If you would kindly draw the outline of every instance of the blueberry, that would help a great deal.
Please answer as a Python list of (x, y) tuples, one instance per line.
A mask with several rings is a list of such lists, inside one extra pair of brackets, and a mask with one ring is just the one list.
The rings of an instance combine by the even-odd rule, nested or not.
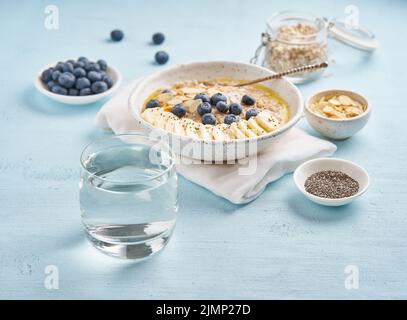
[(88, 64), (88, 71), (95, 71), (100, 72), (101, 70), (100, 66), (96, 63), (94, 63), (92, 62)]
[(204, 102), (208, 102), (208, 103), (210, 102), (210, 98), (207, 94), (203, 93), (201, 93), (196, 95), (195, 95), (194, 99), (197, 100), (195, 99), (200, 99)]
[(203, 124), (214, 125), (216, 124), (216, 117), (211, 113), (207, 113), (202, 116), (202, 122)]
[(160, 92), (162, 93), (169, 93), (173, 92), (169, 89), (165, 89)]
[(104, 71), (100, 71), (99, 73), (101, 74), (102, 78), (108, 74)]
[(75, 68), (84, 68), (85, 64), (83, 61), (77, 61), (79, 62), (75, 62), (74, 67)]
[(65, 62), (68, 63), (69, 63), (73, 65), (74, 67), (76, 63), (74, 60), (70, 59)]
[(54, 70), (52, 73), (52, 80), (57, 81), (59, 77), (61, 74), (62, 73), (58, 70)]
[(85, 70), (83, 68), (79, 67), (78, 67), (74, 69), (73, 72), (73, 73), (77, 78), (82, 77), (86, 77), (86, 73), (87, 74)]
[(224, 119), (224, 123), (226, 124), (230, 124), (229, 125), (233, 123), (233, 122), (237, 122), (238, 121), (238, 117), (236, 115), (232, 114), (228, 114)]
[(49, 68), (45, 70), (44, 70), (41, 75), (41, 78), (44, 83), (46, 83), (50, 81), (51, 81), (52, 77), (52, 73), (54, 70), (53, 68)]
[(76, 78), (75, 77), (72, 73), (68, 72), (65, 72), (61, 74), (58, 79), (58, 83), (65, 88), (70, 88), (74, 86)]
[(107, 90), (108, 88), (107, 84), (105, 82), (101, 81), (97, 81), (93, 83), (91, 87), (92, 91), (92, 92), (96, 94), (101, 93)]
[(71, 72), (72, 74), (74, 67), (72, 66), (74, 65), (68, 62), (63, 64), (62, 65), (62, 72)]
[(212, 109), (212, 106), (207, 102), (202, 102), (197, 108), (197, 110), (198, 114), (202, 116), (203, 115), (209, 113), (211, 113)]
[(174, 106), (171, 111), (172, 113), (180, 118), (184, 116), (186, 113), (186, 109), (184, 105), (182, 104), (178, 104)]
[(76, 96), (80, 93), (79, 92), (77, 89), (71, 88), (68, 90), (68, 95), (71, 96)]
[(104, 81), (108, 86), (108, 88), (111, 88), (113, 85), (114, 84), (112, 78), (106, 75), (104, 77), (103, 75), (102, 81)]
[(51, 90), (54, 85), (55, 87), (56, 83), (52, 80), (51, 80), (47, 82), (47, 87)]
[(248, 120), (252, 117), (253, 117), (257, 116), (258, 112), (258, 110), (254, 108), (247, 110), (245, 116), (246, 120)]
[(146, 104), (146, 108), (153, 108), (160, 107), (160, 103), (157, 99), (153, 99), (147, 102), (149, 103)]
[(255, 99), (247, 95), (244, 95), (242, 98), (241, 102), (246, 105), (247, 105), (251, 106), (255, 104)]
[(105, 60), (101, 59), (100, 58), (97, 62), (97, 63), (102, 71), (106, 71), (107, 69), (107, 64)]
[(81, 56), (83, 57), (79, 57), (78, 59), (78, 63), (80, 62), (84, 64), (85, 65), (89, 63), (90, 62), (88, 58)]
[(58, 85), (54, 85), (51, 90), (53, 92), (57, 94), (63, 95), (67, 95), (67, 89), (64, 88)]
[(229, 107), (229, 112), (232, 114), (236, 115), (240, 115), (242, 112), (243, 111), (242, 106), (238, 103), (231, 103)]
[(63, 72), (63, 68), (64, 62), (58, 62), (55, 67), (54, 69), (59, 71), (62, 72)]
[(153, 34), (152, 39), (153, 43), (158, 45), (163, 43), (165, 39), (165, 38), (164, 34), (159, 32), (160, 33), (157, 33)]
[(93, 94), (92, 93), (92, 92), (90, 88), (83, 88), (85, 89), (81, 89), (79, 92), (80, 97), (81, 96), (85, 96)]
[(73, 70), (73, 65), (69, 63), (62, 62), (58, 62), (55, 68), (56, 69), (62, 73), (65, 72), (72, 72)]
[(89, 71), (87, 75), (87, 78), (92, 82), (100, 81), (102, 80), (102, 76), (99, 72), (93, 71)]
[(222, 113), (227, 113), (229, 111), (229, 107), (226, 102), (222, 101), (219, 101), (216, 105), (217, 110)]
[(119, 30), (120, 29), (116, 29), (110, 32), (112, 33), (110, 35), (112, 40), (115, 41), (121, 41), (123, 39), (124, 35), (123, 31)]
[(166, 52), (162, 51), (158, 51), (155, 55), (155, 61), (159, 64), (161, 65), (167, 63), (168, 59), (169, 61), (169, 56)]
[(83, 68), (84, 70), (88, 72), (91, 71), (91, 63), (85, 63), (84, 67)]
[(91, 84), (90, 80), (84, 77), (83, 77), (76, 79), (75, 87), (76, 89), (81, 90), (85, 88), (89, 88), (91, 85)]
[(219, 101), (222, 101), (226, 103), (227, 101), (227, 97), (221, 93), (217, 93), (213, 95), (210, 99), (210, 103), (214, 106), (216, 106)]

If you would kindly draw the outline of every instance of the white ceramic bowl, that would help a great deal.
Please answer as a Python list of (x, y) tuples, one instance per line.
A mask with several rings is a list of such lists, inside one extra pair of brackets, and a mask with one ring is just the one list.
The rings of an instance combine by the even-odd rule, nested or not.
[(153, 133), (169, 136), (169, 142), (173, 148), (174, 152), (185, 157), (201, 160), (218, 162), (240, 159), (259, 152), (284, 134), (298, 122), (303, 112), (303, 105), (301, 93), (295, 85), (284, 79), (275, 80), (262, 83), (279, 94), (287, 103), (289, 107), (290, 118), (288, 122), (275, 131), (255, 138), (226, 141), (205, 141), (177, 135), (155, 128), (149, 123), (143, 120), (140, 113), (145, 102), (149, 95), (157, 89), (169, 87), (178, 81), (193, 80), (201, 81), (205, 80), (226, 79), (251, 80), (273, 74), (270, 70), (254, 65), (240, 62), (218, 61), (211, 62), (198, 62), (176, 66), (155, 73), (143, 79), (134, 90), (129, 99), (129, 105), (132, 113), (141, 126), (148, 133)]
[(51, 92), (43, 82), (42, 83), (41, 76), (42, 72), (47, 69), (54, 66), (58, 63), (56, 61), (55, 63), (51, 63), (43, 67), (39, 72), (34, 79), (34, 84), (38, 91), (55, 101), (62, 103), (76, 105), (87, 104), (95, 102), (105, 97), (110, 95), (116, 91), (119, 87), (121, 85), (122, 77), (120, 73), (117, 69), (110, 65), (109, 64), (106, 73), (113, 79), (113, 86), (106, 91), (102, 93), (92, 95), (84, 96), (72, 96), (62, 95)]
[[(366, 98), (360, 94), (347, 90), (324, 90), (322, 91), (318, 91), (308, 98), (305, 104), (305, 116), (308, 122), (316, 131), (329, 138), (339, 140), (349, 138), (363, 128), (367, 123), (371, 113), (371, 109)], [(310, 110), (310, 105), (324, 96), (342, 95), (342, 94), (346, 95), (365, 106), (366, 106), (366, 110), (358, 116), (352, 118), (342, 119), (331, 119), (315, 113)]]
[[(339, 206), (347, 204), (364, 193), (367, 189), (369, 185), (369, 176), (365, 169), (350, 161), (336, 158), (319, 158), (317, 159), (310, 160), (300, 165), (294, 172), (293, 177), (295, 184), (302, 193), (311, 200), (319, 204), (329, 206)], [(316, 196), (306, 191), (304, 185), (307, 178), (314, 173), (326, 170), (333, 170), (340, 171), (348, 175), (359, 183), (359, 189), (358, 193), (350, 197), (336, 199), (332, 199)]]

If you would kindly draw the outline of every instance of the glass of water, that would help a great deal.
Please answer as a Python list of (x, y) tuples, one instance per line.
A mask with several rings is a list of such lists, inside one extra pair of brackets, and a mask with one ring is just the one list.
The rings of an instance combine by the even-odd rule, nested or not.
[(177, 180), (174, 164), (174, 157), (168, 145), (161, 141), (139, 134), (125, 134), (112, 136), (94, 142), (85, 147), (80, 158), (82, 168), (80, 184), (80, 203), (83, 224), (88, 237), (95, 247), (109, 255), (122, 258), (135, 259), (145, 258), (159, 251), (167, 244), (175, 226), (178, 207)]

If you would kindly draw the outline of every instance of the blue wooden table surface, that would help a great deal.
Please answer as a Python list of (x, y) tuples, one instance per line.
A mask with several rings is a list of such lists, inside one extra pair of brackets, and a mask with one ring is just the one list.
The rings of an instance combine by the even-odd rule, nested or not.
[[(267, 18), (276, 11), (290, 9), (307, 10), (326, 17), (341, 17), (350, 1), (217, 1), (95, 1), (51, 1), (59, 10), (59, 30), (47, 30), (44, 25), (46, 1), (0, 1), (0, 56), (0, 298), (103, 298), (237, 298), (337, 298), (346, 299), (375, 298), (407, 298), (407, 199), (406, 144), (407, 92), (405, 59), (407, 47), (405, 40), (407, 1), (352, 1), (359, 10), (361, 25), (374, 31), (382, 46), (371, 56), (330, 40), (331, 65), (323, 79), (300, 87), (304, 97), (321, 88), (348, 88), (365, 93), (374, 111), (367, 127), (351, 139), (336, 143), (338, 150), (336, 156), (354, 161), (366, 168), (371, 176), (371, 187), (365, 195), (350, 205), (338, 208), (327, 208), (311, 203), (297, 191), (290, 174), (270, 185), (256, 201), (244, 206), (234, 205), (185, 180), (180, 178), (180, 210), (176, 231), (167, 248), (151, 259), (140, 263), (118, 260), (102, 255), (86, 241), (81, 227), (78, 203), (79, 155), (84, 145), (104, 134), (94, 127), (93, 120), (102, 103), (85, 106), (61, 105), (42, 96), (33, 88), (33, 77), (44, 64), (61, 59), (81, 56), (102, 57), (122, 71), (125, 82), (161, 69), (151, 62), (157, 48), (149, 44), (152, 32), (163, 31), (168, 38), (160, 48), (170, 52), (170, 65), (197, 60), (249, 60), (257, 46)], [(58, 267), (59, 289), (46, 289), (46, 266)], [(347, 265), (359, 271), (359, 289), (347, 289), (345, 284)], [(125, 39), (120, 43), (110, 43), (106, 39), (113, 27), (125, 30)], [(298, 125), (314, 135), (318, 135), (303, 121)]]

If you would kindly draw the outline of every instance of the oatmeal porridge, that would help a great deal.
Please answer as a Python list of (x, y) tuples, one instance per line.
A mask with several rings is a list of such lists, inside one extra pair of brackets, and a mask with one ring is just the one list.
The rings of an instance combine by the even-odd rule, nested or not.
[(200, 81), (179, 82), (170, 88), (160, 89), (152, 93), (146, 101), (141, 114), (142, 118), (154, 126), (175, 134), (202, 140), (227, 140), (253, 138), (274, 131), (288, 121), (289, 115), (287, 103), (275, 92), (267, 87), (257, 84), (241, 87), (234, 87), (239, 81), (232, 80)]

